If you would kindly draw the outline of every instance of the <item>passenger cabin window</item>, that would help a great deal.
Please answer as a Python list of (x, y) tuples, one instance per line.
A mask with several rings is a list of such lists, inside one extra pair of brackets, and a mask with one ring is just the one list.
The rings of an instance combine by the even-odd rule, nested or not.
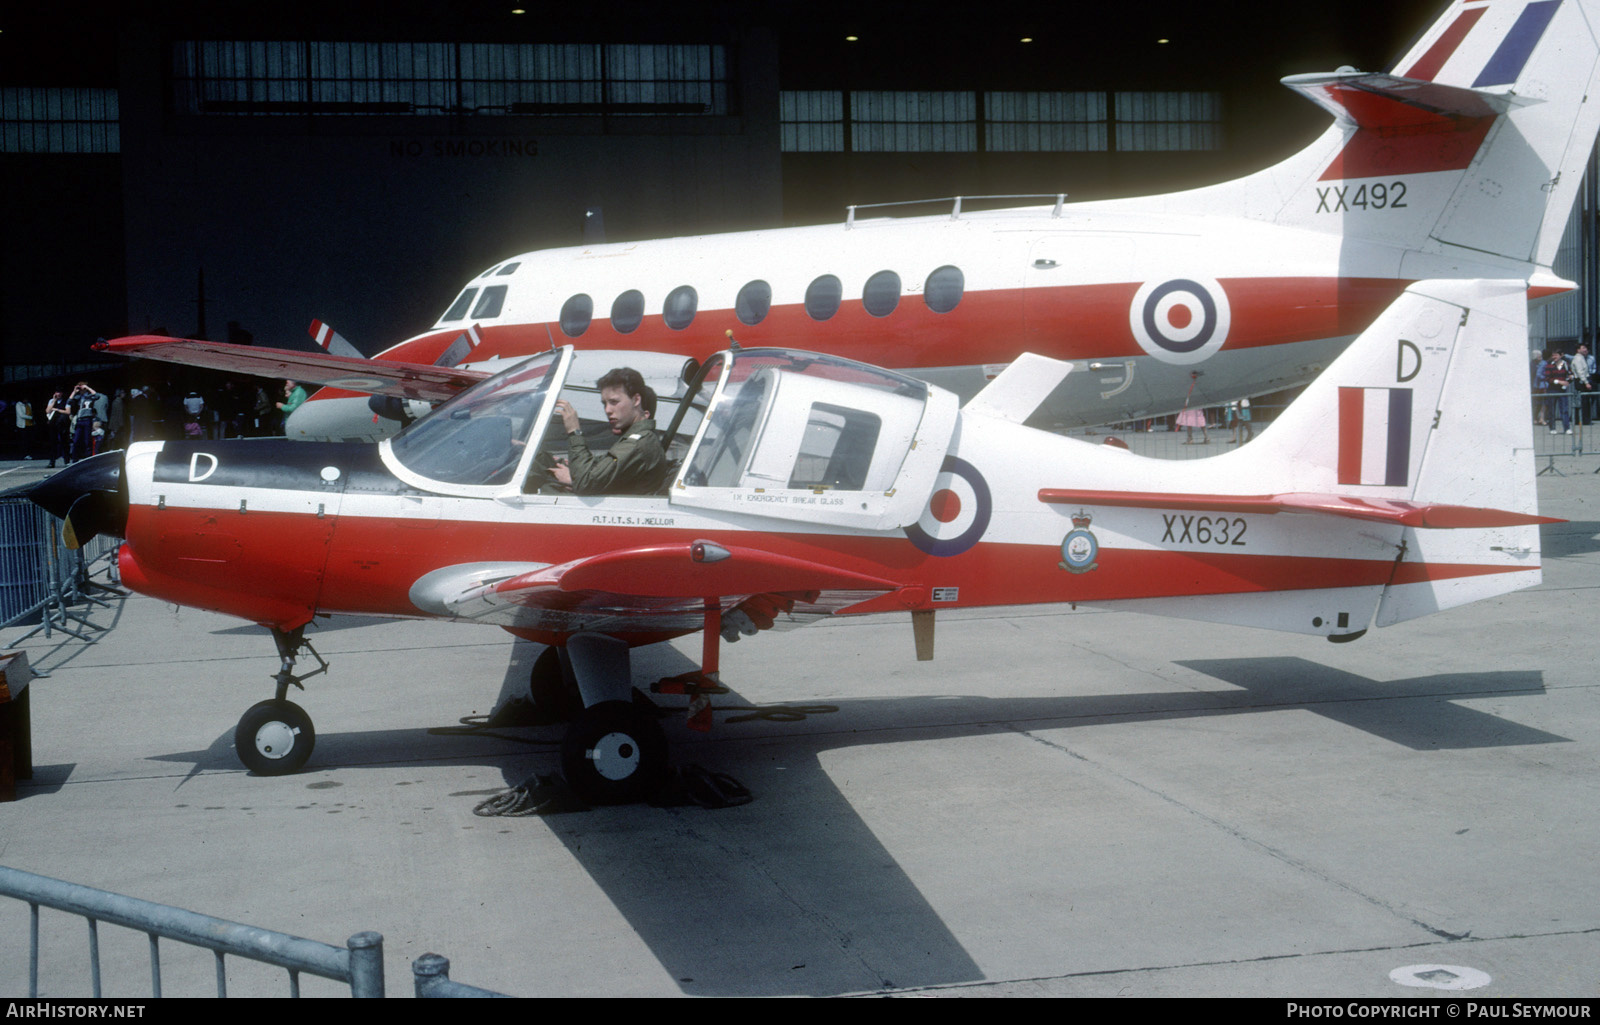
[(441, 319), (441, 322), (457, 321), (464, 317), (478, 291), (478, 288), (467, 288), (455, 301)]
[(663, 318), (668, 327), (678, 331), (684, 329), (693, 321), (697, 308), (697, 293), (690, 285), (676, 287), (668, 294), (663, 307)]
[(928, 277), (925, 285), (923, 297), (926, 305), (936, 313), (948, 313), (958, 305), (964, 295), (964, 275), (960, 269), (949, 264), (935, 270)]
[(690, 399), (705, 409), (702, 423), (670, 492), (670, 504), (735, 515), (873, 530), (893, 530), (917, 523), (933, 490), (959, 415), (957, 396), (900, 374), (837, 357), (775, 348), (748, 348), (719, 352), (701, 373), (706, 384), (715, 372), (716, 386), (709, 400)]
[(891, 488), (922, 415), (927, 386), (887, 372), (842, 360), (806, 354), (803, 358), (773, 350), (754, 350), (735, 359), (732, 372), (714, 406), (683, 477), (688, 487), (876, 491)]
[(762, 322), (769, 313), (772, 299), (771, 287), (766, 281), (757, 279), (746, 284), (740, 289), (735, 302), (736, 315), (740, 322), (748, 326), (754, 326)]
[(881, 427), (880, 418), (870, 412), (816, 402), (811, 407), (798, 454), (787, 484), (788, 488), (837, 488), (849, 490), (863, 490)]
[(613, 328), (620, 333), (630, 333), (640, 325), (644, 310), (644, 297), (639, 290), (630, 290), (623, 293), (616, 298), (611, 309), (611, 323)]
[(869, 278), (864, 288), (863, 304), (868, 313), (876, 317), (888, 316), (897, 308), (901, 293), (901, 280), (898, 274), (888, 269), (874, 274)]
[(836, 275), (821, 275), (809, 285), (805, 295), (804, 304), (806, 311), (811, 318), (818, 321), (825, 321), (831, 318), (839, 309), (842, 299), (842, 283)]
[(500, 316), (508, 288), (506, 285), (496, 285), (485, 288), (471, 314), (473, 320), (492, 319)]
[(559, 317), (560, 327), (564, 334), (573, 338), (581, 336), (590, 325), (593, 313), (593, 302), (590, 296), (580, 293), (569, 298), (562, 307)]

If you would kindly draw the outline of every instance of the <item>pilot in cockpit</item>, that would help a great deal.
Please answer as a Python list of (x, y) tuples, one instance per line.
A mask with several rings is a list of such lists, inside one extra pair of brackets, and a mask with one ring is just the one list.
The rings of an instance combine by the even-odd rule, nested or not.
[(558, 399), (554, 407), (566, 428), (569, 453), (565, 460), (558, 459), (548, 473), (558, 484), (579, 495), (621, 494), (644, 495), (656, 493), (669, 466), (655, 426), (656, 396), (637, 370), (627, 367), (612, 369), (596, 383), (615, 442), (608, 451), (598, 454), (591, 452), (583, 435), (579, 416), (566, 399)]

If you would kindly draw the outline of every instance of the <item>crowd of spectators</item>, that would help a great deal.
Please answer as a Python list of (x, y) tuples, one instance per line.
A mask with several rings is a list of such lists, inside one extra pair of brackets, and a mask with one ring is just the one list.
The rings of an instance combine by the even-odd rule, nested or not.
[(1548, 426), (1550, 433), (1572, 433), (1573, 426), (1592, 423), (1600, 406), (1595, 358), (1587, 345), (1577, 344), (1569, 355), (1555, 348), (1531, 352), (1531, 371), (1534, 420), (1537, 425)]
[(285, 416), (305, 397), (305, 390), (291, 382), (213, 374), (176, 383), (170, 379), (123, 386), (121, 379), (73, 382), (37, 395), (15, 387), (9, 396), (0, 391), (0, 446), (10, 458), (47, 459), (51, 466), (66, 465), (101, 451), (123, 448), (134, 441), (187, 440), (282, 436)]

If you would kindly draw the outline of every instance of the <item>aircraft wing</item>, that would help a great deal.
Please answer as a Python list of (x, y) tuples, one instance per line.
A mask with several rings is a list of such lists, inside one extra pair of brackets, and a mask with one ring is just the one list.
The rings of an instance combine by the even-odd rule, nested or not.
[(495, 625), (559, 630), (628, 633), (649, 630), (698, 629), (709, 602), (728, 609), (751, 595), (776, 594), (795, 601), (794, 611), (803, 615), (829, 614), (869, 597), (900, 589), (897, 582), (816, 562), (749, 548), (695, 540), (623, 549), (559, 565), (495, 564), (437, 570), (412, 587), (412, 600), (421, 606), (441, 606), (453, 615)]
[(371, 359), (313, 351), (288, 350), (197, 340), (145, 335), (122, 338), (96, 344), (97, 351), (264, 377), (294, 380), (301, 383), (343, 389), (347, 391), (439, 402), (491, 375), (484, 372), (460, 368)]
[(1315, 513), (1404, 526), (1440, 529), (1484, 528), (1562, 522), (1558, 519), (1509, 511), (1447, 504), (1343, 496), (1331, 494), (1293, 493), (1274, 495), (1227, 495), (1177, 494), (1067, 489), (1040, 489), (1039, 499), (1048, 504), (1150, 508), (1229, 513)]

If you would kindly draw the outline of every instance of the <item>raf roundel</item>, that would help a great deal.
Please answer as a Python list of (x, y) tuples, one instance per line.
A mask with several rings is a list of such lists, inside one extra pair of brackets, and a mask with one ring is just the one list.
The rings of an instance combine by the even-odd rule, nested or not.
[(905, 528), (907, 536), (917, 548), (931, 555), (945, 557), (961, 554), (976, 545), (988, 528), (992, 511), (991, 495), (987, 483), (972, 465), (956, 457), (947, 456), (936, 479), (930, 498), (918, 522)]
[(1143, 284), (1136, 293), (1130, 306), (1129, 321), (1134, 338), (1145, 353), (1166, 363), (1184, 365), (1203, 361), (1219, 350), (1226, 341), (1231, 323), (1231, 311), (1226, 294), (1216, 280), (1179, 278)]

